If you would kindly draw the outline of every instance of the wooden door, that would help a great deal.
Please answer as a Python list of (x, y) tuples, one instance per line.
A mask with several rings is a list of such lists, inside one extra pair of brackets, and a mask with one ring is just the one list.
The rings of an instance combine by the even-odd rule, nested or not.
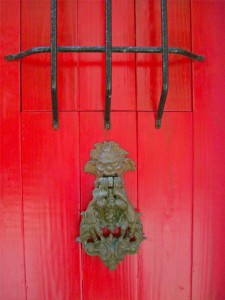
[[(104, 130), (103, 117), (105, 85), (105, 56), (98, 53), (58, 54), (59, 130), (53, 131), (51, 117), (50, 80), (50, 54), (41, 54), (28, 57), (21, 61), (5, 62), (4, 55), (40, 45), (49, 45), (50, 35), (50, 0), (0, 0), (0, 15), (1, 51), (0, 69), (1, 91), (1, 189), (0, 300), (104, 300), (126, 299), (147, 300), (221, 300), (225, 298), (224, 287), (225, 269), (224, 254), (224, 138), (223, 134), (224, 118), (223, 108), (224, 82), (224, 66), (222, 62), (224, 41), (221, 37), (224, 26), (225, 1), (168, 0), (169, 45), (189, 49), (206, 55), (205, 63), (192, 63), (186, 58), (170, 55), (170, 87), (161, 130), (156, 130), (154, 126), (155, 116), (161, 88), (161, 54), (113, 54), (112, 130)], [(125, 173), (125, 185), (129, 199), (135, 208), (143, 212), (141, 217), (147, 239), (143, 242), (137, 255), (127, 256), (115, 271), (109, 271), (98, 258), (88, 256), (75, 240), (79, 234), (80, 212), (86, 208), (91, 198), (94, 185), (94, 175), (84, 173), (84, 165), (89, 159), (89, 153), (96, 142), (116, 141), (136, 163), (137, 171)], [(113, 0), (113, 45), (123, 46), (132, 45), (160, 45), (160, 0)], [(58, 45), (105, 45), (105, 0), (59, 0), (58, 5)]]

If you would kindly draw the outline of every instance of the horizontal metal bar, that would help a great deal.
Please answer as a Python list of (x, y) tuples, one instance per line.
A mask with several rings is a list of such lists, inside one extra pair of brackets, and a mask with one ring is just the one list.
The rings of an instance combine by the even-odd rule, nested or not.
[[(112, 52), (119, 53), (162, 53), (162, 47), (155, 47), (133, 46), (113, 46), (112, 48)], [(36, 47), (25, 50), (15, 54), (10, 54), (5, 56), (5, 59), (10, 61), (23, 58), (34, 54), (44, 53), (51, 52), (51, 47), (47, 46), (39, 46), (41, 47)], [(106, 52), (106, 47), (104, 46), (58, 46), (57, 49), (58, 52)], [(197, 61), (202, 61), (206, 58), (204, 56), (196, 54), (184, 49), (171, 47), (172, 48), (168, 48), (168, 52), (172, 54), (176, 54), (184, 56)]]

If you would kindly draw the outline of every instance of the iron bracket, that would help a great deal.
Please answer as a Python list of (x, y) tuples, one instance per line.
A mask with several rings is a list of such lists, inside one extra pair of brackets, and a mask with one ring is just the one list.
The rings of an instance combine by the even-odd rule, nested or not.
[(130, 46), (120, 47), (122, 46), (112, 46), (112, 0), (106, 0), (106, 46), (57, 46), (57, 0), (51, 0), (51, 47), (45, 46), (36, 47), (14, 54), (5, 55), (5, 59), (10, 61), (23, 58), (30, 55), (49, 52), (51, 53), (51, 95), (52, 103), (53, 127), (57, 130), (59, 126), (58, 113), (57, 86), (57, 52), (104, 52), (106, 61), (105, 106), (104, 125), (107, 130), (111, 128), (110, 117), (112, 89), (112, 52), (123, 53), (162, 53), (162, 87), (160, 99), (157, 111), (156, 122), (155, 124), (156, 128), (160, 128), (165, 105), (168, 92), (169, 82), (168, 54), (171, 53), (185, 56), (193, 60), (200, 61), (204, 61), (204, 56), (195, 54), (187, 50), (180, 48), (172, 48), (168, 47), (168, 32), (167, 9), (167, 0), (161, 0), (161, 20), (162, 42), (161, 47), (152, 47)]

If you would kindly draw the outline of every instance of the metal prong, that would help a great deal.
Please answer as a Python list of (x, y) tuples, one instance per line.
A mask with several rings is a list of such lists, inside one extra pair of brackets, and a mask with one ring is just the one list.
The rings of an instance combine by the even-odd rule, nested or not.
[(157, 119), (156, 118), (155, 125), (156, 129), (160, 129), (161, 127), (161, 120)]
[(112, 13), (111, 4), (111, 0), (106, 0), (106, 88), (105, 117), (104, 116), (105, 122), (105, 129), (110, 129), (110, 118), (111, 102), (112, 82), (112, 24), (111, 17)]
[(168, 70), (168, 32), (167, 11), (167, 0), (161, 0), (161, 8), (162, 38), (162, 88), (160, 100), (157, 113), (156, 128), (160, 128), (161, 126), (161, 121), (165, 105), (168, 92), (168, 83), (169, 79)]
[(58, 129), (59, 125), (58, 124), (58, 110), (57, 89), (57, 1), (55, 0), (51, 0), (51, 89), (52, 107), (53, 121), (53, 125), (54, 129)]

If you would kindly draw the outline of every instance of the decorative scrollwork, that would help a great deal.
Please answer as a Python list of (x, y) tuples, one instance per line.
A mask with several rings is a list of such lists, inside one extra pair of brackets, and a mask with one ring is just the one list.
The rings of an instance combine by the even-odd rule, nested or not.
[(81, 213), (83, 217), (80, 226), (80, 236), (78, 239), (83, 245), (86, 252), (92, 256), (99, 256), (107, 267), (112, 270), (116, 268), (117, 264), (123, 259), (126, 254), (133, 254), (137, 253), (140, 244), (145, 238), (143, 234), (143, 228), (139, 217), (140, 213), (136, 212), (126, 196), (123, 180), (121, 176), (126, 170), (135, 170), (135, 165), (132, 159), (125, 157), (128, 153), (119, 147), (119, 145), (113, 142), (105, 142), (102, 144), (98, 143), (90, 154), (92, 160), (86, 163), (85, 168), (86, 172), (94, 173), (97, 177), (95, 184), (95, 188), (93, 191), (93, 198), (90, 202), (86, 211)]

